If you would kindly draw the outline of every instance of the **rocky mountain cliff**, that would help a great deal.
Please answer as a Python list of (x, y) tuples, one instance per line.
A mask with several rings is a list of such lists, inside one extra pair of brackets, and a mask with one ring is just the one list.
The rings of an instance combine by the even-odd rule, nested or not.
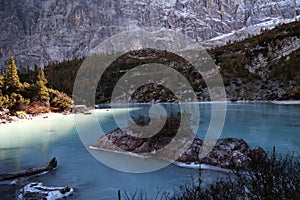
[(204, 41), (245, 27), (250, 26), (276, 18), (292, 18), (300, 14), (300, 0), (162, 0), (80, 0), (1, 0), (0, 5), (0, 66), (4, 66), (4, 61), (12, 54), (16, 59), (18, 67), (31, 67), (35, 64), (40, 65), (44, 65), (51, 61), (59, 61), (84, 56), (93, 48), (106, 38), (121, 31), (139, 27), (169, 28), (187, 34), (198, 41)]

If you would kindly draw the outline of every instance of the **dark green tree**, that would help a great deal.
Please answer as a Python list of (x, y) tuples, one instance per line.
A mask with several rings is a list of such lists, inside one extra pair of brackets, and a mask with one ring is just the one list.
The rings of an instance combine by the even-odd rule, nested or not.
[(38, 76), (37, 79), (38, 81), (42, 81), (44, 84), (45, 86), (48, 82), (48, 81), (45, 77), (44, 71), (42, 67), (41, 67), (38, 72)]
[(8, 102), (8, 97), (3, 96), (2, 92), (4, 85), (4, 76), (0, 75), (0, 109), (4, 108), (6, 104), (7, 100)]
[(51, 89), (49, 88), (50, 99), (50, 103), (51, 107), (56, 108), (58, 112), (59, 111), (64, 111), (72, 108), (73, 106), (73, 102), (71, 98), (66, 94), (57, 90)]
[(2, 75), (0, 75), (0, 95), (2, 95), (2, 90), (4, 86), (4, 76)]
[[(5, 107), (9, 109), (11, 114), (15, 114), (16, 111), (21, 111), (25, 110), (28, 105), (30, 102), (30, 100), (28, 99), (23, 98), (23, 96), (19, 94), (12, 92), (9, 97), (9, 101), (7, 103)], [(5, 99), (7, 98), (7, 94), (4, 98)]]
[(38, 99), (39, 100), (45, 103), (49, 103), (50, 98), (49, 95), (48, 88), (46, 86), (47, 82), (48, 82), (46, 78), (45, 77), (44, 72), (42, 68), (40, 68), (39, 71), (37, 79), (36, 86), (37, 91)]
[(2, 96), (0, 93), (0, 110), (5, 109), (3, 108), (8, 108), (9, 100), (9, 99), (8, 95)]
[(6, 73), (5, 80), (6, 86), (8, 91), (13, 92), (19, 91), (21, 89), (21, 85), (17, 71), (17, 66), (16, 68), (15, 62), (13, 57), (10, 57), (7, 62), (6, 69)]

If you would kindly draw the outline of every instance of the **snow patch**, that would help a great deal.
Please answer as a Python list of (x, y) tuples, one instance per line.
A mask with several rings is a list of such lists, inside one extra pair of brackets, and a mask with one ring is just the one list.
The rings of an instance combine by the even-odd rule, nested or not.
[(119, 154), (133, 157), (143, 159), (150, 159), (153, 157), (149, 156), (143, 155), (137, 153), (129, 152), (115, 150), (111, 150), (102, 148), (95, 147), (93, 146), (89, 146), (89, 148), (93, 150), (97, 150), (106, 152)]
[(300, 101), (271, 101), (271, 103), (281, 105), (300, 105)]
[(224, 45), (228, 42), (239, 41), (249, 37), (249, 35), (253, 35), (254, 36), (260, 34), (262, 30), (266, 29), (270, 30), (281, 24), (286, 24), (294, 22), (299, 20), (300, 19), (300, 15), (298, 16), (297, 16), (292, 19), (286, 19), (281, 17), (273, 18), (267, 18), (263, 20), (264, 22), (250, 26), (248, 26), (238, 30), (230, 32), (231, 33), (222, 34), (206, 41), (204, 41), (203, 46), (207, 46), (209, 47), (216, 46), (220, 46)]
[(39, 199), (54, 200), (64, 198), (70, 196), (74, 191), (74, 189), (73, 188), (65, 187), (47, 187), (40, 183), (33, 182), (33, 183), (28, 184), (22, 189), (21, 190), (19, 196), (18, 194), (18, 198), (19, 200), (26, 199), (32, 199)]
[(231, 170), (230, 169), (226, 169), (218, 167), (205, 164), (194, 163), (194, 162), (188, 164), (186, 163), (176, 161), (172, 163), (175, 164), (173, 165), (184, 168), (197, 169), (202, 169), (215, 171), (226, 172), (231, 172)]

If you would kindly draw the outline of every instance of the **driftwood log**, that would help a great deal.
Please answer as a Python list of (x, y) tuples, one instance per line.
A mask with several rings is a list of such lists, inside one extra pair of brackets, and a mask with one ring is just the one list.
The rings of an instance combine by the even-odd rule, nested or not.
[(55, 157), (54, 156), (47, 166), (45, 166), (37, 168), (29, 168), (31, 169), (22, 170), (12, 173), (8, 174), (4, 174), (0, 175), (0, 181), (4, 181), (11, 180), (23, 177), (26, 177), (39, 174), (45, 172), (55, 169), (57, 166), (57, 161)]

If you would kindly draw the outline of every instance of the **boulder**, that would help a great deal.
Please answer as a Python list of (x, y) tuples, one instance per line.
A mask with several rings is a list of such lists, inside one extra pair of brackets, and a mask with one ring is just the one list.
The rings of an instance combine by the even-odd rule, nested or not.
[(259, 147), (257, 147), (251, 150), (250, 151), (249, 157), (250, 157), (252, 161), (258, 163), (264, 161), (267, 156), (267, 155), (263, 148)]
[(152, 149), (151, 148), (148, 142), (144, 142), (141, 146), (136, 148), (134, 151), (136, 153), (149, 153), (154, 150)]
[(5, 111), (1, 111), (0, 116), (0, 124), (12, 123), (10, 122), (14, 121), (18, 119), (15, 119), (7, 114), (9, 111), (3, 110)]

